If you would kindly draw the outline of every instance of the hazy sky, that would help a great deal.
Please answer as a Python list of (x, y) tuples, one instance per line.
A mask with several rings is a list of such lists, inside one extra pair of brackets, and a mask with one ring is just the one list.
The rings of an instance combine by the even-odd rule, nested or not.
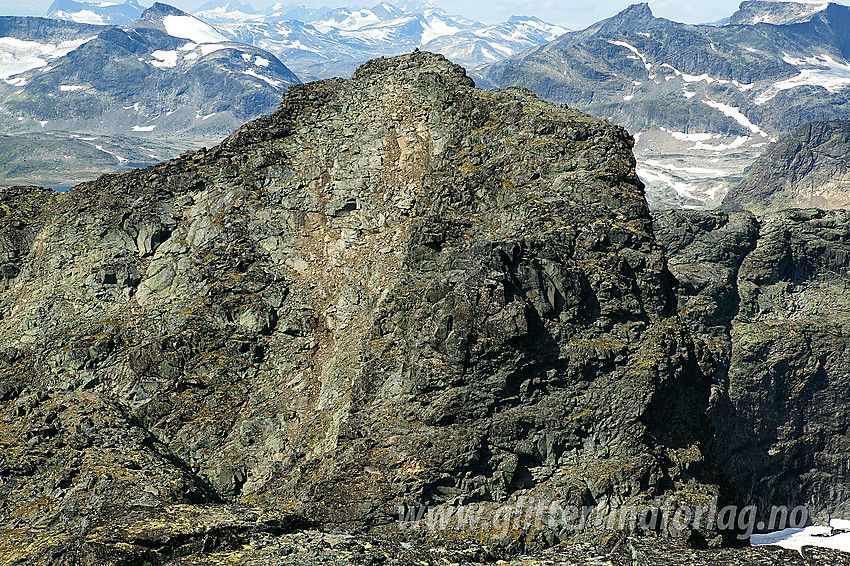
[[(490, 2), (478, 0), (431, 0), (439, 7), (450, 13), (457, 14), (488, 23), (503, 21), (511, 15), (533, 15), (550, 22), (562, 24), (574, 28), (583, 27), (617, 13), (636, 1), (622, 0), (571, 0), (567, 1), (545, 0), (532, 1), (520, 0), (494, 0)], [(655, 15), (682, 22), (695, 23), (712, 22), (731, 15), (737, 8), (739, 0), (653, 0), (649, 3)], [(0, 0), (0, 15), (43, 15), (52, 0)], [(373, 2), (336, 0), (295, 1), (280, 0), (285, 4), (304, 4), (308, 6), (366, 6), (377, 4), (379, 0)], [(160, 0), (187, 11), (192, 11), (208, 0)], [(256, 8), (272, 4), (276, 0), (247, 0)], [(142, 5), (149, 6), (153, 0), (139, 0)]]

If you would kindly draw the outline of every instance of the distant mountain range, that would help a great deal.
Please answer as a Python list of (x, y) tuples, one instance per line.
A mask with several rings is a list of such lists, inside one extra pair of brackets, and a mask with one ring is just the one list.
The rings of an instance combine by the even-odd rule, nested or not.
[[(349, 77), (359, 64), (377, 57), (394, 55), (419, 49), (438, 52), (467, 68), (474, 69), (554, 39), (568, 30), (529, 16), (514, 16), (502, 24), (488, 25), (444, 12), (430, 4), (417, 2), (380, 3), (370, 8), (310, 8), (279, 4), (260, 11), (240, 2), (213, 1), (203, 5), (194, 15), (215, 27), (232, 40), (256, 46), (274, 53), (304, 81), (335, 76)], [(141, 8), (132, 0), (124, 4), (86, 3), (69, 0), (55, 0), (45, 16), (87, 23), (110, 23), (127, 24), (139, 17)]]
[(810, 3), (746, 1), (725, 25), (688, 25), (654, 17), (647, 3), (634, 5), (614, 17), (481, 69), (475, 78), (480, 85), (492, 87), (523, 86), (549, 100), (570, 105), (625, 126), (636, 136), (640, 175), (649, 186), (648, 197), (654, 206), (710, 207), (719, 204), (729, 188), (740, 182), (744, 170), (771, 140), (805, 122), (850, 118), (850, 7), (831, 3)]
[[(70, 149), (86, 141), (113, 163), (113, 168), (139, 161), (157, 162), (187, 148), (216, 142), (249, 119), (276, 110), (285, 88), (300, 81), (275, 55), (261, 49), (231, 41), (209, 25), (171, 6), (156, 3), (128, 26), (102, 26), (41, 18), (1, 17), (0, 26), (0, 127), (6, 135), (27, 134), (31, 143), (33, 134), (61, 136), (75, 140)], [(74, 176), (75, 154), (54, 163), (59, 175)], [(168, 140), (172, 150), (167, 152), (147, 147), (150, 140)], [(25, 169), (3, 170), (0, 165), (0, 178), (32, 174)], [(104, 138), (120, 137), (123, 145), (112, 147)], [(80, 156), (80, 164), (87, 173), (92, 170)], [(138, 139), (137, 149), (127, 142)]]

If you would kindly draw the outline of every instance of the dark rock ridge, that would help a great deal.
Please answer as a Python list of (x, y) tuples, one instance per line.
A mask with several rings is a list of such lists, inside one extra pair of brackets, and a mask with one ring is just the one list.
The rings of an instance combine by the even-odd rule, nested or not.
[(846, 121), (832, 121), (805, 124), (771, 144), (751, 167), (742, 183), (731, 190), (724, 199), (723, 207), (727, 209), (746, 209), (756, 213), (765, 213), (787, 208), (846, 209), (850, 204), (850, 123)]
[[(732, 370), (766, 356), (738, 351), (723, 341), (730, 316), (766, 317), (768, 289), (778, 294), (794, 256), (766, 254), (740, 308), (727, 301), (699, 327), (681, 308), (660, 242), (677, 258), (696, 242), (666, 234), (657, 241), (625, 130), (565, 107), (556, 107), (521, 89), (478, 91), (463, 69), (434, 54), (416, 53), (364, 64), (349, 81), (329, 80), (290, 88), (276, 113), (245, 125), (216, 147), (120, 176), (105, 176), (61, 194), (28, 186), (0, 192), (3, 293), (0, 299), (0, 494), (3, 515), (0, 558), (13, 564), (421, 564), (423, 560), (479, 564), (564, 541), (568, 545), (538, 557), (553, 564), (811, 564), (832, 553), (801, 555), (776, 549), (695, 551), (686, 545), (717, 546), (734, 533), (669, 525), (647, 542), (612, 533), (582, 534), (538, 524), (501, 531), (482, 523), (436, 537), (397, 526), (399, 508), (425, 504), (444, 508), (474, 503), (489, 517), (502, 506), (540, 499), (593, 507), (592, 516), (625, 505), (655, 507), (655, 497), (670, 497), (679, 505), (739, 502), (739, 494), (760, 502), (802, 497), (827, 511), (841, 481), (775, 482), (766, 478), (768, 463), (789, 465), (783, 458), (754, 463), (747, 447), (755, 444), (771, 455), (791, 453), (772, 444), (774, 429), (792, 423), (782, 440), (800, 442), (799, 430), (827, 439), (831, 426), (804, 395), (828, 391), (835, 361), (824, 358), (815, 384), (802, 369), (784, 382), (800, 403), (767, 419), (755, 400), (770, 389), (735, 391)], [(794, 469), (829, 475), (833, 469), (800, 451)], [(733, 409), (742, 423), (761, 423), (751, 439), (722, 418)], [(723, 268), (732, 271), (750, 243), (741, 235)], [(789, 353), (778, 329), (774, 355)], [(843, 258), (825, 244), (819, 248), (824, 258)], [(823, 229), (811, 216), (810, 233)]]

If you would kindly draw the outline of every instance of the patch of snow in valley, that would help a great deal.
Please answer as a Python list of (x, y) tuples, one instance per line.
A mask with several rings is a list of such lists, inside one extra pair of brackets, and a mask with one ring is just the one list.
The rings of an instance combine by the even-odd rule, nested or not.
[(698, 188), (684, 181), (676, 181), (666, 174), (642, 168), (637, 168), (636, 172), (640, 178), (646, 182), (660, 182), (672, 188), (680, 197), (693, 198), (693, 194)]
[(671, 135), (675, 139), (680, 141), (695, 142), (703, 142), (719, 136), (718, 134), (704, 133), (689, 133), (675, 132), (662, 127), (661, 130)]
[(169, 14), (163, 18), (163, 25), (167, 33), (172, 36), (187, 39), (198, 44), (227, 42), (229, 40), (211, 26), (191, 16), (185, 15), (181, 16)]
[(692, 147), (689, 149), (696, 150), (701, 150), (719, 152), (735, 149), (742, 147), (753, 138), (745, 136), (737, 136), (735, 140), (728, 144), (724, 144), (722, 143), (714, 145), (702, 142), (698, 142)]
[(714, 177), (720, 177), (729, 176), (728, 172), (721, 170), (696, 167), (680, 167), (670, 164), (666, 164), (656, 160), (644, 160), (643, 163), (651, 167), (658, 169), (667, 170), (673, 172), (682, 172), (694, 175), (706, 175)]
[(132, 131), (137, 132), (148, 132), (153, 131), (156, 127), (156, 125), (149, 125), (147, 126), (134, 126), (132, 127)]
[(85, 87), (80, 85), (60, 85), (59, 87), (60, 91), (66, 92), (70, 92), (79, 91), (85, 89)]
[[(120, 163), (123, 163), (128, 161), (129, 160), (115, 153), (105, 149), (102, 145), (95, 145), (96, 149), (103, 152), (111, 155), (117, 158)], [(83, 139), (87, 139), (85, 138), (80, 138)]]

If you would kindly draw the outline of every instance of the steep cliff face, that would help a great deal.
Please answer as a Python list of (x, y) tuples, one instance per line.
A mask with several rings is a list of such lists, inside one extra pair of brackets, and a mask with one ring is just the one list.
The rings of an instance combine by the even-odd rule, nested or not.
[(847, 162), (850, 151), (850, 122), (845, 121), (807, 123), (767, 147), (762, 155), (753, 163), (742, 182), (728, 193), (723, 202), (723, 208), (731, 210), (746, 209), (758, 214), (772, 212), (787, 208), (847, 209), (850, 205), (850, 167)]
[(9, 530), (3, 556), (22, 557), (20, 543), (42, 526), (51, 534), (30, 542), (30, 554), (72, 543), (138, 557), (164, 547), (163, 512), (170, 526), (223, 521), (179, 504), (229, 502), (226, 532), (281, 533), (293, 520), (344, 530), (391, 529), (400, 505), (494, 504), (534, 495), (603, 508), (675, 494), (680, 502), (711, 499), (723, 484), (710, 456), (709, 394), (715, 362), (678, 317), (661, 247), (657, 246), (626, 131), (601, 120), (543, 102), (525, 90), (477, 91), (463, 70), (437, 55), (415, 54), (370, 62), (347, 81), (331, 80), (290, 88), (277, 112), (243, 126), (218, 147), (123, 176), (105, 176), (60, 195), (32, 188), (1, 192), (3, 214), (2, 373), (2, 496)]
[(847, 466), (850, 443), (846, 435), (850, 389), (846, 370), (848, 361), (848, 332), (847, 267), (850, 216), (842, 211), (796, 210), (773, 214), (758, 222), (750, 213), (668, 213), (657, 216), (656, 233), (660, 244), (668, 251), (670, 270), (679, 282), (677, 291), (681, 316), (712, 347), (720, 369), (715, 379), (719, 393), (728, 389), (729, 400), (712, 407), (712, 419), (718, 428), (717, 455), (725, 469), (732, 475), (745, 500), (765, 509), (771, 505), (805, 505), (819, 520), (847, 515)]

